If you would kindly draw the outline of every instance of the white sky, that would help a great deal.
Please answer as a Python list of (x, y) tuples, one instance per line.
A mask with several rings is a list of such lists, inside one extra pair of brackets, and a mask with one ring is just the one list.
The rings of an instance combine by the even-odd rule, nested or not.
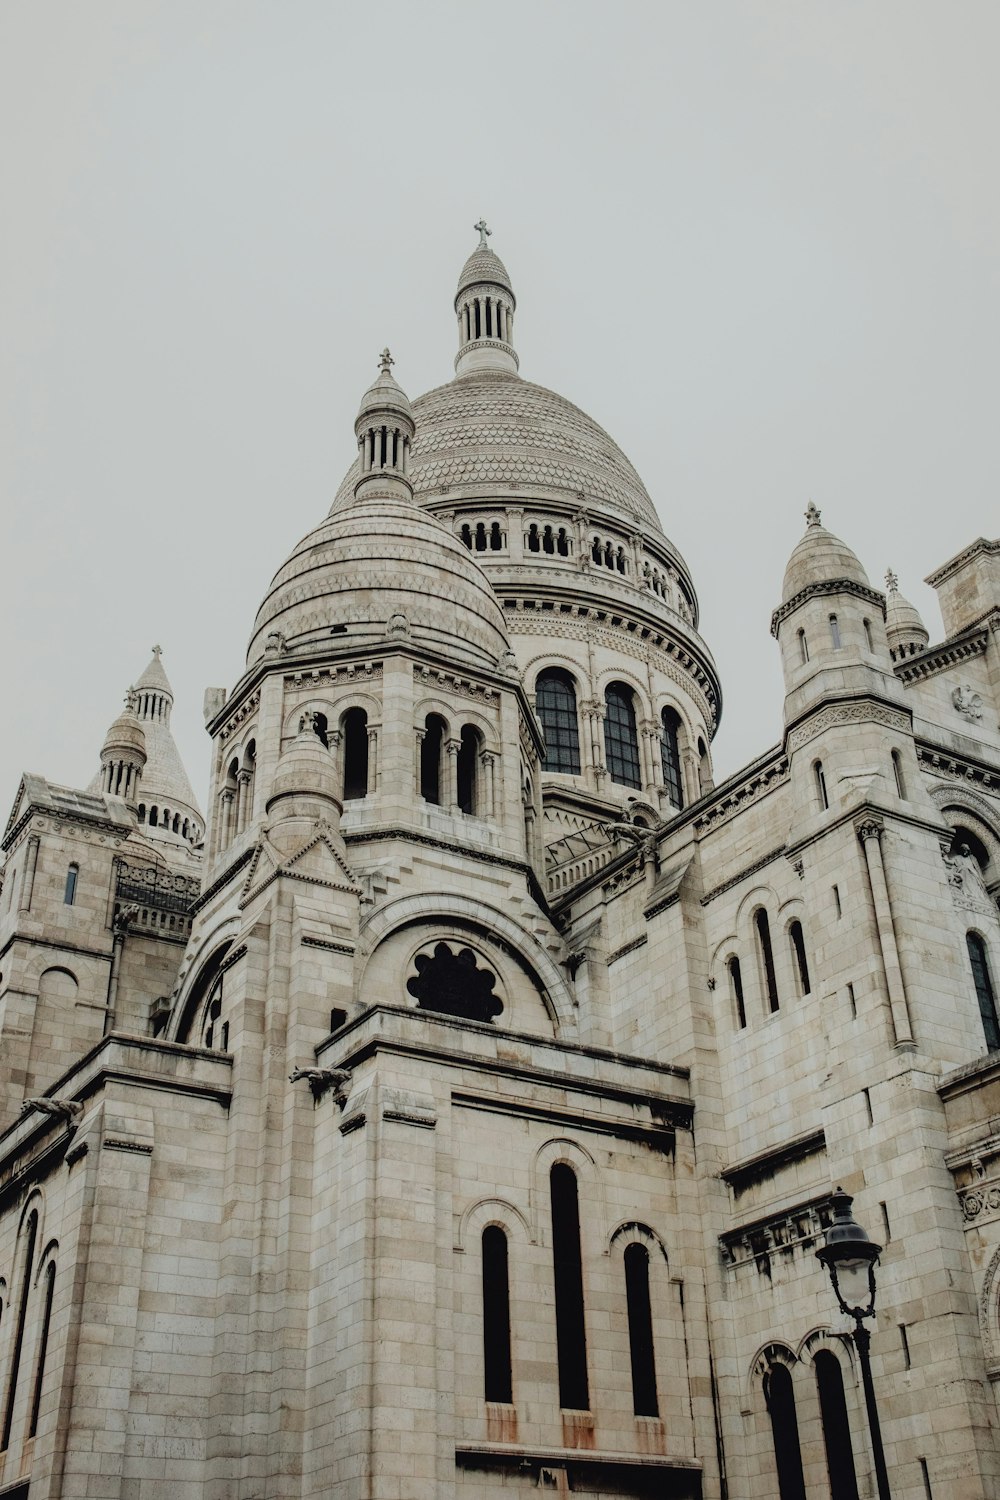
[(1, 800), (10, 804), (22, 768), (77, 786), (95, 773), (104, 732), (158, 640), (178, 699), (173, 727), (197, 792), (205, 798), (209, 753), (200, 713), (204, 686), (235, 683), (264, 587), (294, 542), (322, 517), (354, 452), (353, 415), (387, 340), (411, 397), (451, 376), (455, 337), (451, 297), (481, 212), (515, 283), (522, 374), (568, 396), (604, 425), (634, 462), (692, 571), (726, 696), (715, 766), (724, 775), (780, 738), (782, 688), (769, 617), (810, 496), (879, 583), (890, 563), (937, 640), (941, 621), (924, 575), (980, 534), (997, 535), (1000, 8), (996, 1), (664, 0), (350, 5), (304, 0), (7, 0), (0, 6), (0, 606)]

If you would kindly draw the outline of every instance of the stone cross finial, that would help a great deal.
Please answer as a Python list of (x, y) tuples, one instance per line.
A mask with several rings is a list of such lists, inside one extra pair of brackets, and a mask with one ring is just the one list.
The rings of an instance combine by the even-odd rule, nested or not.
[(894, 592), (898, 591), (898, 577), (892, 569), (887, 569), (885, 576), (885, 581), (887, 588), (890, 592)]
[(821, 520), (821, 512), (811, 499), (804, 514), (807, 521), (807, 527), (818, 526)]
[(479, 222), (473, 226), (480, 234), (480, 249), (488, 249), (487, 238), (492, 232), (487, 226), (484, 218), (482, 216)]
[(125, 697), (125, 705), (126, 711), (133, 714), (137, 712), (138, 704), (138, 694), (134, 686), (130, 686), (127, 691)]
[(162, 648), (157, 644), (155, 644), (152, 649), (152, 654), (157, 657), (162, 656)]
[(395, 362), (392, 357), (388, 348), (386, 346), (381, 353), (380, 358), (380, 368), (382, 373), (390, 374), (390, 368)]

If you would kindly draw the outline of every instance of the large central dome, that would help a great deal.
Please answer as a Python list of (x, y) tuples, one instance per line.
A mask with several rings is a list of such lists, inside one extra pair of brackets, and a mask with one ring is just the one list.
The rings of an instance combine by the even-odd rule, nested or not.
[[(421, 396), (412, 404), (416, 425), (411, 474), (415, 498), (424, 503), (454, 491), (466, 497), (515, 489), (519, 495), (565, 493), (588, 505), (609, 510), (639, 526), (662, 530), (651, 500), (638, 474), (612, 438), (577, 406), (554, 392), (505, 371), (487, 370), (464, 375)], [(355, 463), (340, 486), (332, 510), (351, 501), (359, 469)]]

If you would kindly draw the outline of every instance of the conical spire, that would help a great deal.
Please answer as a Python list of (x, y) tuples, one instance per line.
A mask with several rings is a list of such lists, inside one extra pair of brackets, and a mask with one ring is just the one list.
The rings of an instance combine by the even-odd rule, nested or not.
[(370, 499), (380, 496), (412, 499), (413, 492), (409, 477), (410, 451), (415, 433), (414, 417), (408, 397), (391, 374), (393, 359), (386, 347), (380, 356), (380, 374), (362, 398), (355, 424), (355, 431), (359, 447), (360, 473), (354, 487), (356, 499)]
[(460, 275), (454, 306), (458, 320), (459, 350), (454, 367), (458, 376), (485, 369), (517, 373), (518, 359), (513, 346), (513, 321), (516, 302), (510, 278), (504, 264), (486, 242), (491, 232), (481, 217), (474, 227), (480, 234), (480, 243), (467, 260)]

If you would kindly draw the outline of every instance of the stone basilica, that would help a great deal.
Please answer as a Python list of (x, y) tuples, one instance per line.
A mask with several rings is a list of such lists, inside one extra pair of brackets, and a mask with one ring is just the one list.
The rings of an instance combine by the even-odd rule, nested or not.
[(932, 574), (947, 634), (936, 645), (890, 574), (884, 594), (814, 508), (787, 565), (771, 624), (786, 679), (780, 742), (720, 785), (711, 770), (722, 696), (691, 576), (629, 460), (577, 406), (519, 376), (512, 279), (482, 238), (458, 278), (455, 378), (410, 403), (385, 355), (356, 417), (357, 456), (329, 511), (280, 565), (252, 626), (245, 668), (232, 688), (205, 694), (213, 757), (208, 817), (202, 815), (171, 736), (172, 691), (157, 649), (108, 732), (93, 784), (77, 791), (25, 774), (6, 827), (0, 914), (0, 1497), (37, 1500), (473, 1500), (535, 1493), (753, 1500), (858, 1500), (877, 1491), (858, 1352), (817, 1255), (839, 1184), (881, 1252), (870, 1353), (893, 1500), (983, 1500), (1000, 1494), (1000, 915), (1000, 540), (973, 539)]

